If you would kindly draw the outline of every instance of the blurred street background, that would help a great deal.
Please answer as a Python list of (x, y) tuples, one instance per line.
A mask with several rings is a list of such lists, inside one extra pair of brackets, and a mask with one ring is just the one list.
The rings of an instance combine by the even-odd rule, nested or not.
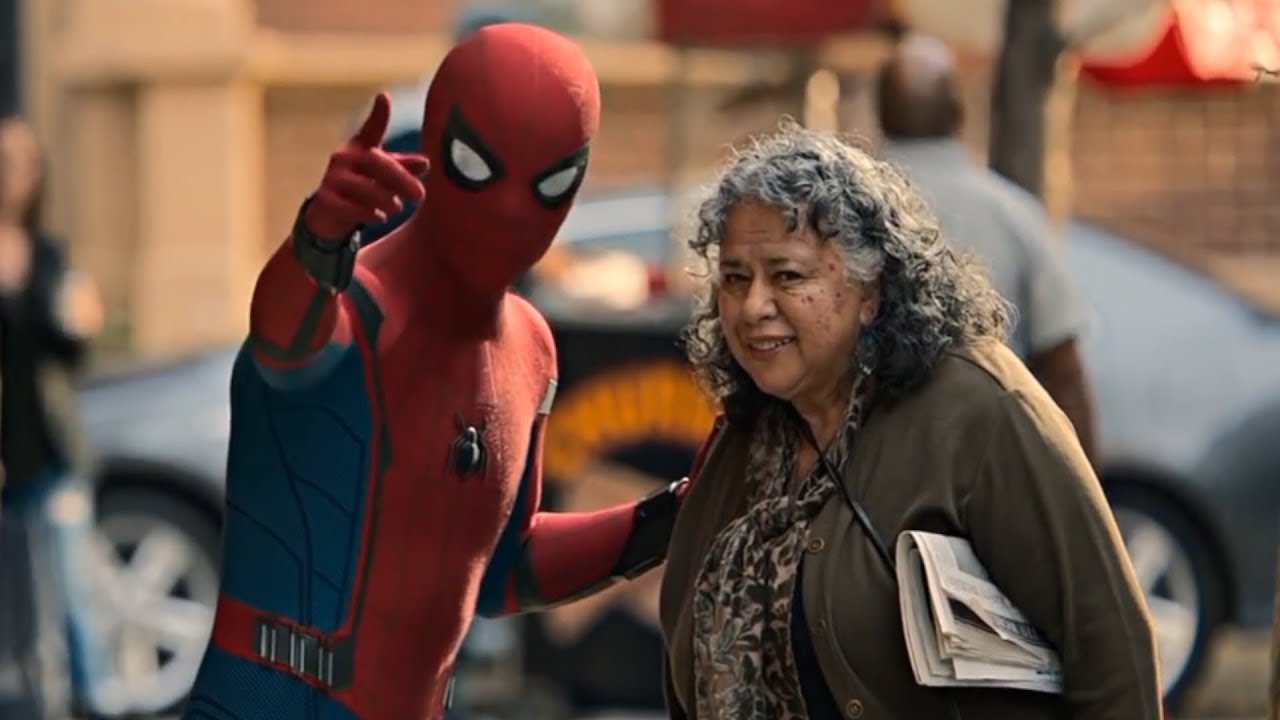
[[(558, 341), (562, 382), (545, 449), (551, 508), (595, 508), (639, 496), (685, 474), (714, 414), (685, 369), (675, 338), (689, 311), (684, 232), (693, 194), (735, 143), (775, 127), (782, 116), (880, 143), (872, 94), (876, 67), (906, 30), (938, 36), (958, 58), (964, 91), (963, 145), (976, 164), (989, 165), (1041, 199), (1054, 227), (1047, 241), (1064, 260), (1091, 313), (1091, 332), (1081, 340), (1098, 411), (1099, 468), (1158, 625), (1169, 704), (1178, 718), (1265, 718), (1280, 510), (1280, 88), (1280, 0), (801, 0), (0, 0), (0, 114), (23, 117), (40, 148), (44, 191), (30, 225), (61, 244), (86, 289), (66, 311), (95, 327), (74, 421), (87, 445), (95, 556), (88, 607), (110, 616), (111, 663), (78, 657), (63, 622), (40, 617), (52, 562), (28, 546), (9, 506), (0, 524), (0, 719), (23, 720), (22, 689), (36, 683), (56, 717), (88, 714), (89, 696), (104, 698), (100, 714), (172, 717), (195, 676), (216, 598), (230, 362), (246, 331), (250, 295), (259, 267), (287, 234), (299, 204), (380, 88), (393, 88), (393, 134), (412, 135), (433, 68), (462, 33), (503, 17), (543, 24), (578, 38), (597, 68), (604, 114), (585, 183), (559, 241), (522, 290), (548, 315)], [(467, 641), (459, 678), (458, 718), (605, 718), (661, 714), (661, 641), (656, 622), (658, 572), (543, 616), (477, 622)], [(20, 174), (0, 132), (0, 190)], [(76, 514), (67, 503), (55, 507), (59, 523)], [(34, 646), (36, 673), (20, 645)]]

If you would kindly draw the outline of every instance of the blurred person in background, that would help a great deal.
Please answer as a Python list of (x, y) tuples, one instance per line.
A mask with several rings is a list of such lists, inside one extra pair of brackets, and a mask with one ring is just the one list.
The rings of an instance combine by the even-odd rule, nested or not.
[[(95, 286), (88, 277), (70, 269), (61, 246), (40, 227), (40, 201), (44, 182), (41, 152), (33, 130), (23, 119), (13, 115), (0, 118), (0, 460), (5, 472), (0, 498), (7, 537), (26, 550), (21, 560), (7, 551), (0, 591), (6, 597), (0, 635), (12, 660), (21, 668), (28, 708), (39, 708), (51, 689), (59, 693), (53, 673), (40, 678), (40, 671), (59, 660), (37, 656), (60, 644), (64, 631), (74, 696), (93, 705), (98, 664), (107, 661), (102, 638), (89, 610), (93, 525), (93, 495), (85, 472), (88, 456), (78, 425), (77, 380), (86, 362), (90, 340), (102, 327), (103, 311)], [(17, 720), (22, 709), (6, 710), (0, 700), (0, 717)], [(53, 715), (55, 708), (33, 711)]]
[(1053, 243), (1051, 226), (1039, 200), (996, 173), (974, 162), (959, 138), (964, 115), (962, 95), (953, 54), (941, 40), (921, 35), (907, 35), (879, 70), (876, 85), (878, 120), (884, 138), (883, 157), (902, 167), (938, 215), (945, 234), (953, 242), (977, 254), (984, 261), (998, 291), (1015, 306), (1017, 314), (1009, 343), (1070, 419), (1089, 458), (1095, 459), (1093, 408), (1078, 341), (1087, 328), (1088, 314)]
[[(829, 134), (788, 126), (734, 156), (700, 208), (691, 247), (705, 264), (703, 292), (686, 336), (690, 363), (724, 411), (680, 511), (669, 545), (661, 599), (671, 717), (704, 720), (739, 718), (905, 718), (1157, 720), (1162, 716), (1158, 666), (1150, 614), (1099, 483), (1065, 416), (1006, 344), (1008, 309), (977, 260), (946, 241), (932, 212), (897, 170)], [(891, 553), (901, 533), (914, 529), (966, 539), (996, 585), (1059, 652), (1064, 680), (1062, 694), (991, 688), (936, 688), (917, 684), (908, 655)]]

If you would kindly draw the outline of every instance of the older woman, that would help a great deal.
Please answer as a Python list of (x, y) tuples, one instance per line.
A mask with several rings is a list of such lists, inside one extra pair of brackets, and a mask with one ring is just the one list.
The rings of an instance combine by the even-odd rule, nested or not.
[[(905, 720), (949, 717), (1019, 719), (1061, 718), (1142, 720), (1161, 717), (1160, 688), (1150, 618), (1103, 495), (1068, 421), (1003, 342), (1009, 313), (981, 269), (941, 239), (934, 219), (898, 172), (832, 136), (788, 126), (736, 156), (701, 207), (693, 247), (711, 270), (705, 300), (688, 333), (690, 360), (724, 409), (674, 529), (662, 594), (662, 620), (668, 646), (667, 678), (672, 716), (702, 720), (848, 717)], [(926, 688), (915, 683), (903, 638), (894, 575), (839, 486), (844, 484), (890, 550), (901, 531), (922, 529), (969, 539), (994, 580), (1052, 642), (1064, 663), (1065, 691), (1060, 695), (1011, 690)]]

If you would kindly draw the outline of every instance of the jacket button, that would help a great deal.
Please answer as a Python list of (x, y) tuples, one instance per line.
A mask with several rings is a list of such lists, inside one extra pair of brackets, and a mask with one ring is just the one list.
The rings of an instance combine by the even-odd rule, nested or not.
[(808, 552), (813, 553), (819, 553), (825, 548), (825, 541), (820, 537), (815, 537), (808, 542), (807, 547)]
[(856, 720), (863, 715), (863, 705), (858, 699), (853, 699), (848, 702), (845, 707), (845, 715), (852, 720)]

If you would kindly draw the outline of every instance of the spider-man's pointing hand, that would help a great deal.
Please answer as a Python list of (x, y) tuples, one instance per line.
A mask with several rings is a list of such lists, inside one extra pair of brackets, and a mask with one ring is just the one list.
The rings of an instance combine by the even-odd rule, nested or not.
[(420, 202), (425, 195), (421, 179), (429, 167), (428, 159), (419, 153), (388, 153), (380, 147), (388, 127), (390, 116), (390, 97), (384, 92), (377, 96), (369, 115), (354, 137), (342, 145), (332, 154), (318, 190), (306, 209), (304, 221), (308, 230), (322, 238), (337, 240), (344, 239), (365, 223), (381, 222), (403, 209), (405, 201)]

